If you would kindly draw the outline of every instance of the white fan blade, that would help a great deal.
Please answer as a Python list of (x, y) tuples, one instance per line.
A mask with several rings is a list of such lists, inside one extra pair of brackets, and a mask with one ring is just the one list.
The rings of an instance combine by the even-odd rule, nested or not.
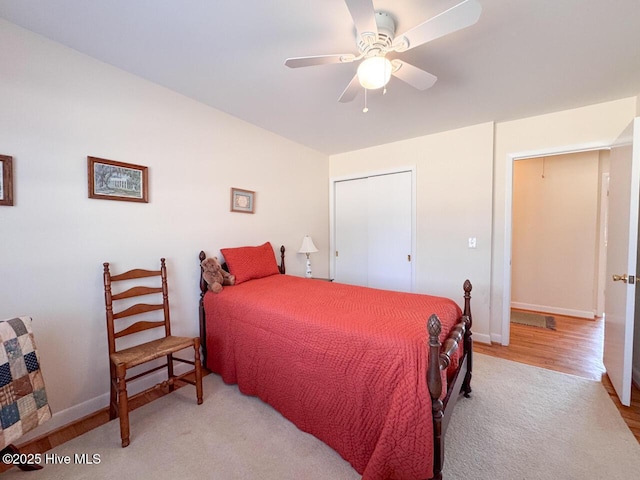
[(396, 77), (419, 90), (425, 90), (433, 86), (437, 80), (437, 77), (412, 65), (397, 59), (395, 59), (391, 62), (394, 68), (392, 74)]
[(397, 36), (394, 45), (398, 45), (405, 41), (408, 46), (397, 51), (404, 51), (421, 45), (456, 31), (470, 26), (476, 23), (480, 16), (482, 9), (481, 5), (475, 0), (465, 0), (459, 4), (439, 14), (409, 30), (402, 35)]
[(309, 66), (330, 64), (345, 63), (352, 62), (356, 57), (352, 54), (337, 54), (333, 55), (328, 55), (312, 56), (289, 58), (285, 61), (285, 65), (291, 68), (305, 67)]
[(377, 25), (375, 19), (375, 12), (372, 0), (344, 0), (350, 13), (358, 33), (361, 36), (372, 33), (374, 41), (377, 37)]
[(352, 101), (356, 96), (358, 92), (361, 87), (357, 74), (352, 78), (352, 79), (340, 97), (338, 102), (345, 103)]

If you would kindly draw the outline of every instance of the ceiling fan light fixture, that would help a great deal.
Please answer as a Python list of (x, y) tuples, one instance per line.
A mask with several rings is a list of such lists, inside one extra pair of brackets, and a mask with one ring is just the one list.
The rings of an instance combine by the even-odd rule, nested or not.
[(372, 90), (381, 88), (389, 82), (393, 68), (390, 61), (385, 56), (373, 56), (362, 61), (357, 70), (357, 73), (360, 84), (366, 89)]

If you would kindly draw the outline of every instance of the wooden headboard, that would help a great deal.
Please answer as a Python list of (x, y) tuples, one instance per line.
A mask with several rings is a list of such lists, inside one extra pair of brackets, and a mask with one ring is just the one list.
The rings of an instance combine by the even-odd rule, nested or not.
[[(206, 320), (204, 308), (204, 297), (209, 288), (203, 277), (203, 270), (201, 265), (200, 267), (200, 273), (199, 284), (200, 288), (199, 311), (200, 335), (202, 352), (203, 358), (202, 357), (203, 364), (206, 368), (207, 362), (206, 330)], [(283, 245), (280, 247), (281, 261), (278, 268), (281, 274), (286, 274), (285, 261), (285, 248)], [(199, 258), (200, 266), (207, 257), (204, 251), (200, 251)], [(226, 262), (222, 264), (222, 268), (228, 272), (228, 267)]]

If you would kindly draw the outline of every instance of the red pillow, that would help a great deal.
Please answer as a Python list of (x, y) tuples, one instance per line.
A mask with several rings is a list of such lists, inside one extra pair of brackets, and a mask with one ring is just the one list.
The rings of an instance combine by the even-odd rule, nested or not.
[(260, 278), (280, 273), (275, 258), (274, 251), (270, 243), (268, 242), (260, 246), (252, 247), (242, 247), (221, 249), (221, 252), (231, 274), (235, 275), (235, 283), (239, 284), (248, 280)]

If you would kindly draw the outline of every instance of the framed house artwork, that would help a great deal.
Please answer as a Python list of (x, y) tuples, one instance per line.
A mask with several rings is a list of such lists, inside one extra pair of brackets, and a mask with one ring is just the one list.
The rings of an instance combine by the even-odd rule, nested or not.
[(109, 200), (113, 200), (148, 203), (148, 167), (88, 156), (88, 190), (89, 198)]
[(0, 155), (0, 206), (13, 206), (13, 181), (12, 160), (12, 156)]
[(255, 192), (253, 191), (244, 190), (231, 187), (231, 212), (249, 213), (254, 214), (255, 198)]

